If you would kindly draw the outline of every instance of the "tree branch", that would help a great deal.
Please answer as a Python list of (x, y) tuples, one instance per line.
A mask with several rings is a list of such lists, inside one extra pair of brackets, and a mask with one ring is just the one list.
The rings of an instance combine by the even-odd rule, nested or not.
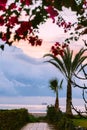
[(72, 85), (75, 87), (77, 87), (85, 90), (86, 88), (87, 90), (87, 88), (84, 83), (84, 86), (82, 86), (78, 85), (75, 81), (71, 81)]
[[(74, 107), (72, 103), (71, 106), (72, 104), (72, 108), (80, 117), (87, 118), (86, 113), (87, 115), (87, 108), (86, 106), (86, 111), (84, 112), (80, 110), (76, 110), (78, 109)], [(86, 115), (83, 115), (84, 114)]]
[(74, 76), (79, 79), (86, 80), (87, 80), (87, 77), (81, 77), (77, 76), (74, 72)]
[(85, 90), (83, 88), (83, 92), (82, 95), (83, 99), (85, 102), (86, 104), (87, 102), (87, 101), (85, 97)]

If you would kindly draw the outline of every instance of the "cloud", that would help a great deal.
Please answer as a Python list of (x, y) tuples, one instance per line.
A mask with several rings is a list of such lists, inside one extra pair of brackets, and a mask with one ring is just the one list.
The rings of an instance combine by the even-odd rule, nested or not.
[(12, 96), (16, 95), (14, 96), (18, 95), (18, 92), (15, 90), (14, 85), (11, 80), (10, 82), (5, 76), (3, 73), (4, 72), (0, 72), (0, 96), (4, 96), (3, 95), (8, 96)]
[(0, 73), (1, 77), (0, 82), (0, 95), (7, 96), (21, 95), (25, 96), (36, 95), (36, 96), (40, 95), (54, 95), (52, 91), (49, 90), (48, 85), (49, 79), (53, 77), (59, 75), (56, 73), (55, 75), (56, 70), (52, 65), (43, 63), (44, 60), (42, 59), (35, 59), (27, 56), (19, 49), (13, 46), (11, 47), (10, 48), (7, 44), (5, 47), (5, 50), (0, 52)]
[[(50, 90), (48, 86), (49, 86), (49, 80), (56, 77), (57, 77), (60, 81), (63, 77), (55, 67), (48, 63), (46, 63), (42, 62), (46, 59), (35, 59), (28, 56), (24, 54), (22, 50), (15, 47), (14, 46), (10, 47), (7, 45), (5, 46), (5, 50), (3, 53), (1, 50), (0, 55), (0, 96), (55, 96), (55, 95), (52, 90)], [(64, 79), (63, 90), (62, 90), (59, 91), (59, 96), (61, 97), (65, 97), (66, 95), (66, 83)], [(76, 90), (74, 93), (74, 97), (80, 97), (80, 94), (77, 95)], [(80, 93), (80, 90), (79, 91)]]

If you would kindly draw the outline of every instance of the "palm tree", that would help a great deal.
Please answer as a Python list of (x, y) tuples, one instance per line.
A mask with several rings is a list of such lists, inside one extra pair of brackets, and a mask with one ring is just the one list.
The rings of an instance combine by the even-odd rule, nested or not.
[(81, 65), (85, 60), (87, 57), (87, 56), (85, 56), (83, 55), (86, 50), (87, 49), (83, 49), (83, 48), (79, 50), (79, 51), (74, 57), (73, 52), (72, 50), (71, 52), (68, 46), (66, 50), (64, 50), (64, 55), (59, 57), (55, 57), (55, 56), (51, 54), (47, 54), (43, 57), (45, 57), (49, 56), (51, 59), (45, 62), (48, 62), (52, 64), (57, 68), (58, 68), (58, 69), (64, 76), (67, 82), (67, 88), (66, 103), (66, 114), (71, 115), (72, 115), (72, 111), (71, 107), (72, 101), (72, 91), (71, 82), (75, 72), (77, 72)]
[(56, 95), (55, 106), (55, 110), (59, 111), (60, 110), (59, 105), (59, 100), (58, 93), (58, 89), (61, 89), (62, 88), (62, 84), (63, 80), (62, 80), (59, 85), (57, 79), (53, 79), (49, 81), (49, 86), (51, 89), (52, 90), (53, 90)]

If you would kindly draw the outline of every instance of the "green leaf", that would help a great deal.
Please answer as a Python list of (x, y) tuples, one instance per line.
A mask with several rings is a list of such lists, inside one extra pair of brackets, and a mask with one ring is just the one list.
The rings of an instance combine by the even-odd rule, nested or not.
[(24, 11), (27, 13), (28, 16), (30, 12), (30, 9), (26, 9), (25, 7)]
[(0, 38), (2, 38), (2, 32), (0, 32)]
[(4, 49), (4, 45), (0, 45), (0, 47), (3, 51)]

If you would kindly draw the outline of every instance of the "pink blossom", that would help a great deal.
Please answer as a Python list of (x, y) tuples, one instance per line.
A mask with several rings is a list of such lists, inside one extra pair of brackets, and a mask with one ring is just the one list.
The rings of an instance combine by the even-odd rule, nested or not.
[(21, 3), (25, 3), (24, 4), (29, 6), (31, 4), (32, 0), (20, 0)]
[(6, 9), (4, 4), (0, 4), (0, 10), (1, 10), (5, 11)]
[(5, 41), (7, 40), (6, 35), (6, 34), (5, 32), (2, 36), (2, 40)]
[(51, 16), (48, 16), (53, 19), (53, 22), (55, 22), (55, 18), (58, 14), (58, 13), (52, 6), (48, 6), (46, 9), (47, 13)]
[(4, 20), (2, 16), (0, 16), (0, 26), (3, 26), (4, 24)]
[(0, 10), (1, 10), (5, 11), (5, 7), (7, 2), (7, 0), (0, 0)]
[(8, 0), (0, 0), (0, 5), (6, 5), (7, 1)]
[(16, 22), (17, 23), (18, 23), (18, 19), (16, 15), (15, 17), (10, 17), (9, 21), (9, 25), (10, 25), (14, 26)]
[(53, 44), (55, 45), (51, 47), (51, 51), (54, 56), (60, 55), (61, 56), (65, 55), (64, 54), (64, 50), (69, 46), (66, 44), (62, 44), (62, 45), (58, 42), (55, 43), (57, 44)]
[(17, 7), (15, 3), (13, 3), (8, 7), (11, 9), (16, 8)]
[(31, 27), (31, 23), (27, 22), (21, 22), (21, 24), (18, 30), (16, 30), (16, 32), (18, 35), (22, 35), (23, 37), (24, 33), (26, 33), (28, 30), (31, 34), (32, 30)]

